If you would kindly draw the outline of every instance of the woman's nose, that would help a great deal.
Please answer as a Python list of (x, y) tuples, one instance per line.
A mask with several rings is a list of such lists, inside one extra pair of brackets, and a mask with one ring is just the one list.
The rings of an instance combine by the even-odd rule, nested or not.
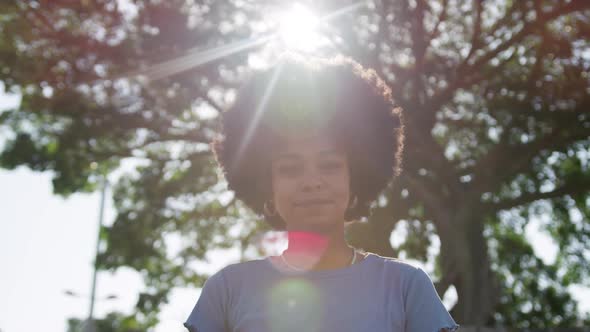
[(323, 180), (319, 174), (312, 172), (308, 172), (305, 176), (303, 182), (303, 190), (306, 191), (310, 191), (317, 190), (323, 187), (324, 183), (323, 184)]

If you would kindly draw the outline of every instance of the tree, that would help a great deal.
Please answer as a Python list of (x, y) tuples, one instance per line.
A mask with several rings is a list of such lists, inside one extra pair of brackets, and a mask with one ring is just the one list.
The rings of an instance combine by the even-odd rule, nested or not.
[[(140, 323), (134, 315), (128, 316), (118, 312), (112, 312), (102, 319), (95, 319), (93, 322), (94, 331), (107, 332), (137, 332), (146, 331), (148, 327), (153, 325), (155, 322), (148, 320), (144, 323)], [(82, 320), (73, 318), (68, 320), (68, 327), (67, 332), (83, 332), (91, 330), (93, 329), (88, 327), (88, 320)]]
[[(325, 1), (315, 7), (318, 12), (331, 15), (325, 33), (335, 46), (322, 52), (342, 52), (377, 70), (393, 89), (395, 99), (405, 110), (407, 139), (403, 173), (384, 194), (369, 220), (355, 225), (350, 234), (352, 244), (380, 254), (424, 259), (433, 238), (440, 239), (436, 286), (441, 296), (453, 285), (459, 298), (451, 313), (463, 325), (505, 324), (522, 328), (583, 324), (566, 286), (589, 280), (588, 249), (590, 234), (590, 169), (589, 64), (590, 2), (580, 0), (560, 1), (474, 1), (426, 0), (388, 2), (375, 0), (365, 5), (351, 4), (342, 11), (343, 1)], [(207, 251), (239, 245), (245, 253), (266, 226), (227, 192), (214, 167), (208, 144), (217, 129), (217, 113), (228, 105), (248, 66), (263, 57), (273, 26), (262, 24), (271, 1), (134, 1), (125, 7), (115, 0), (73, 1), (60, 0), (1, 4), (0, 78), (6, 87), (23, 95), (20, 107), (0, 114), (0, 122), (13, 133), (0, 157), (0, 166), (10, 169), (23, 164), (35, 170), (53, 170), (55, 192), (62, 195), (95, 189), (101, 176), (133, 161), (117, 185), (114, 196), (118, 213), (113, 226), (102, 229), (102, 240), (108, 244), (97, 263), (104, 270), (127, 265), (141, 272), (148, 287), (136, 304), (149, 326), (173, 286), (201, 285), (206, 276), (190, 268), (191, 261), (205, 260)], [(524, 234), (524, 226), (537, 219), (560, 246), (555, 263), (546, 264), (536, 256)], [(403, 244), (393, 248), (389, 237), (397, 225), (405, 225), (409, 234)], [(174, 235), (182, 239), (183, 247), (171, 258), (165, 238)]]

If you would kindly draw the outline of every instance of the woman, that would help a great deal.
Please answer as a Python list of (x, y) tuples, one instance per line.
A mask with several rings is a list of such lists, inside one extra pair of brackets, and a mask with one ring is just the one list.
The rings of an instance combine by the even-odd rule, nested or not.
[(366, 70), (349, 58), (341, 57), (330, 59), (305, 59), (288, 54), (267, 70), (255, 73), (240, 90), (234, 103), (222, 116), (222, 136), (211, 144), (230, 189), (255, 212), (262, 214), (274, 229), (288, 231), (288, 247), (281, 255), (230, 265), (208, 278), (196, 304), (184, 325), (191, 332), (241, 331), (245, 332), (286, 331), (401, 331), (422, 332), (455, 331), (458, 327), (441, 302), (428, 275), (422, 270), (400, 260), (362, 251), (348, 245), (345, 239), (345, 224), (369, 215), (369, 206), (393, 177), (399, 173), (403, 143), (403, 128), (400, 109), (393, 107), (390, 90), (373, 70)]

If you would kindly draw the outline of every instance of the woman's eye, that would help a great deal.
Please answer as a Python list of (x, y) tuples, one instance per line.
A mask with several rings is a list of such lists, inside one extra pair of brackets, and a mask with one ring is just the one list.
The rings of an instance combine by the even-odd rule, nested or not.
[(282, 165), (284, 166), (280, 166), (278, 169), (281, 174), (290, 175), (294, 175), (298, 173), (300, 168), (300, 167), (292, 165)]
[[(299, 165), (280, 165), (277, 169), (279, 174), (287, 176), (294, 176), (298, 175), (303, 172), (303, 166)], [(329, 172), (338, 170), (342, 167), (341, 163), (337, 162), (324, 162), (317, 165), (321, 171), (325, 171)]]
[(320, 164), (320, 167), (325, 170), (333, 170), (337, 169), (341, 167), (340, 163), (336, 162), (328, 162)]

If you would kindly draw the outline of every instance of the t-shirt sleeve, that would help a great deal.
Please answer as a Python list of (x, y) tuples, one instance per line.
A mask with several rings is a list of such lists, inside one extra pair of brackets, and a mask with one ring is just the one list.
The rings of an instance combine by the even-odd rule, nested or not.
[(449, 331), (456, 331), (459, 327), (444, 306), (428, 274), (420, 268), (416, 268), (408, 282), (408, 286), (405, 299), (405, 313), (406, 311), (405, 328), (405, 332), (438, 332), (442, 329)]
[(208, 278), (203, 286), (201, 293), (191, 313), (183, 324), (187, 328), (189, 332), (223, 332), (227, 330), (227, 325), (226, 321), (227, 313), (227, 298), (228, 292), (222, 269)]

